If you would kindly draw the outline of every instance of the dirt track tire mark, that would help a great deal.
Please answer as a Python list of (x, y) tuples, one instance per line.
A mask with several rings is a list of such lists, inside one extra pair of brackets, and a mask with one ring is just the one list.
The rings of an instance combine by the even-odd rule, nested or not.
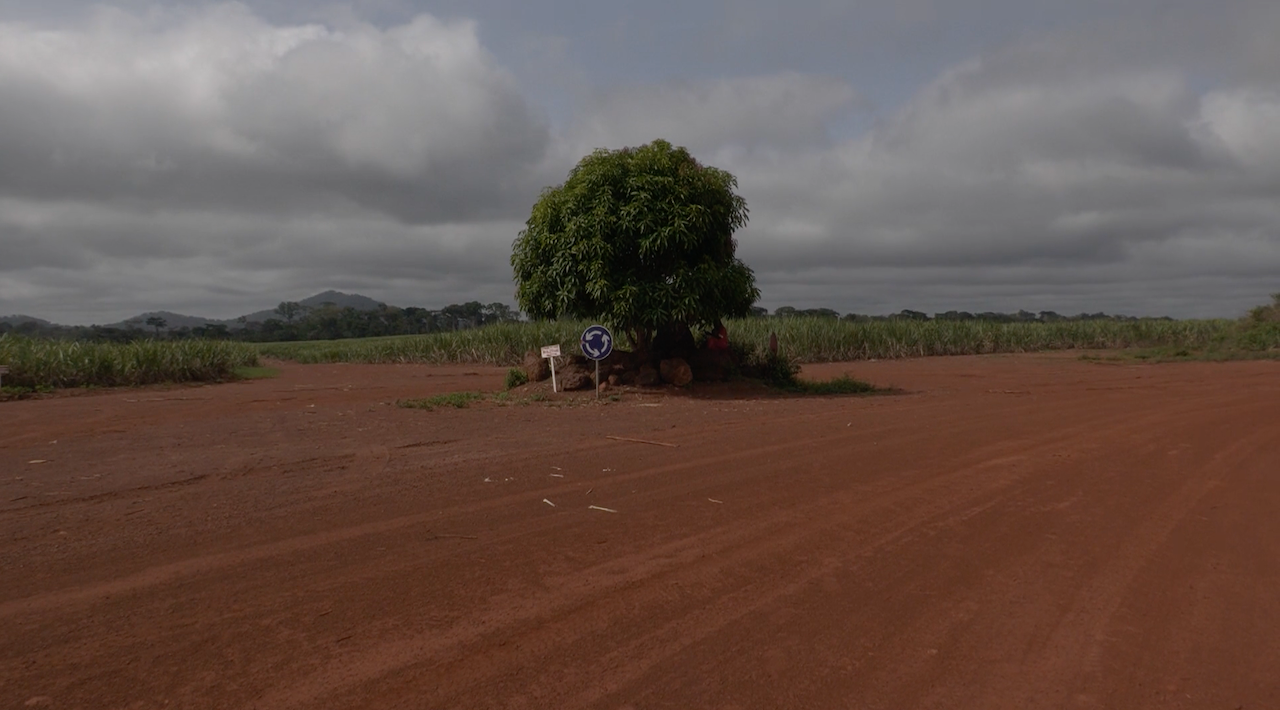
[[(297, 537), (247, 549), (197, 557), (146, 569), (134, 574), (87, 587), (44, 594), (35, 599), (0, 602), (0, 618), (15, 613), (27, 613), (69, 604), (91, 602), (100, 598), (126, 593), (190, 576), (210, 573), (224, 568), (291, 554), (374, 535), (384, 535), (398, 530), (432, 524), (448, 526), (451, 518), (463, 518), (490, 511), (498, 511), (537, 501), (549, 492), (566, 489), (568, 485), (559, 489), (553, 488), (495, 498), (453, 509), (443, 516), (439, 510)], [(809, 439), (750, 448), (715, 457), (719, 463), (737, 463), (790, 455), (814, 446)], [(675, 476), (696, 472), (706, 467), (708, 458), (697, 458), (609, 477), (610, 482), (627, 483), (646, 478)], [(390, 455), (386, 447), (373, 447), (368, 450), (368, 457), (376, 460), (379, 471), (385, 470)], [(1050, 434), (1053, 441), (1067, 440), (1080, 428)], [(102, 501), (126, 496), (128, 492), (114, 492), (101, 496)], [(155, 488), (163, 490), (185, 482), (161, 484)], [(589, 446), (606, 448), (608, 443), (590, 442)], [(979, 451), (978, 456), (988, 455)]]
[[(188, 569), (156, 564), (152, 580), (124, 574), (104, 584), (135, 579), (107, 600), (84, 595), (99, 582), (68, 586), (71, 576), (50, 575), (0, 618), (5, 661), (37, 662), (30, 674), (72, 705), (92, 692), (102, 705), (244, 707), (255, 698), (302, 704), (458, 707), (711, 706), (733, 703), (735, 687), (769, 691), (753, 674), (787, 666), (786, 659), (752, 657), (794, 623), (843, 653), (851, 629), (876, 643), (904, 632), (913, 640), (927, 640), (918, 622), (962, 632), (973, 601), (992, 588), (941, 565), (959, 606), (929, 604), (928, 567), (972, 544), (973, 562), (1035, 570), (1037, 552), (1057, 544), (1025, 538), (1047, 529), (1034, 516), (1066, 521), (1084, 505), (1067, 473), (1105, 458), (1108, 449), (1082, 449), (1078, 442), (1102, 435), (1111, 447), (1144, 446), (1172, 411), (1187, 422), (1219, 412), (1248, 431), (1246, 416), (1275, 411), (1223, 412), (1257, 396), (1179, 386), (1152, 415), (1136, 405), (1144, 388), (1103, 395), (1101, 401), (1125, 404), (1120, 415), (1084, 408), (1088, 400), (1063, 385), (1051, 399), (970, 397), (963, 417), (945, 411), (952, 395), (881, 401), (897, 424), (864, 427), (861, 436), (889, 435), (897, 451), (882, 453), (838, 430), (851, 403), (823, 403), (820, 417), (789, 401), (768, 410), (787, 415), (762, 427), (759, 412), (715, 431), (743, 447), (722, 460), (694, 445), (687, 463), (646, 450), (631, 452), (625, 471), (590, 479), (630, 498), (621, 516), (548, 509), (540, 497), (574, 493), (572, 484), (547, 481), (485, 489), (477, 474), (505, 465), (531, 471), (555, 454), (588, 467), (612, 451), (591, 440), (592, 417), (568, 411), (583, 424), (571, 446), (520, 451), (521, 439), (502, 440), (491, 456), (391, 454), (357, 447), (352, 463), (313, 472), (337, 487), (365, 478), (332, 528), (300, 535), (286, 526), (340, 509), (318, 501), (301, 470), (276, 497), (269, 480), (254, 475), (234, 483), (267, 495), (272, 527), (228, 543), (195, 546), (152, 544), (142, 550), (190, 552)], [(840, 698), (868, 698), (867, 707), (928, 707), (928, 683), (980, 692), (984, 687), (919, 663), (898, 685), (890, 681), (853, 696), (860, 680), (826, 675), (826, 658), (776, 682), (778, 707), (829, 707)], [(1109, 631), (1112, 622), (1090, 614), (1091, 604), (1110, 600), (1109, 556), (1061, 593), (1046, 597), (1072, 624), (1051, 628), (1026, 657), (1069, 680), (1090, 682), (1090, 668), (1035, 655), (1053, 642), (1098, 657), (1097, 647), (1071, 645)], [(1142, 493), (1151, 510), (1164, 511), (1188, 489), (1164, 480), (1115, 489)], [(481, 540), (429, 540), (419, 533), (470, 525)], [(842, 618), (837, 591), (885, 618)], [(1134, 541), (1147, 528), (1129, 523), (1091, 540)], [(172, 522), (195, 500), (191, 491), (165, 498)], [(697, 442), (695, 406), (672, 407), (689, 424), (680, 434)], [(475, 483), (432, 484), (456, 468), (476, 477)], [(36, 682), (0, 671), (5, 694)], [(798, 637), (782, 640), (770, 652), (806, 653)], [(327, 684), (325, 674), (352, 662), (360, 672)], [(1012, 446), (992, 442), (984, 428), (1007, 426)], [(616, 556), (589, 553), (606, 536)], [(728, 501), (717, 506), (688, 500), (706, 493)], [(1007, 638), (979, 631), (979, 638), (1008, 649)], [(1119, 497), (1112, 507), (1129, 515), (1141, 509)], [(1052, 403), (1073, 408), (1066, 419), (1052, 417)], [(894, 663), (915, 649), (890, 644)], [(477, 422), (466, 413), (429, 422)], [(207, 487), (223, 495), (235, 488), (210, 481)], [(799, 441), (769, 436), (775, 426)], [(67, 603), (40, 606), (47, 593)], [(1080, 479), (1097, 482), (1114, 467)], [(422, 439), (419, 432), (381, 445)], [(564, 554), (547, 554), (548, 543), (563, 546)], [(89, 520), (91, 505), (74, 514)]]
[[(563, 627), (549, 634), (568, 647), (575, 639), (599, 633), (644, 609), (648, 587), (671, 585), (695, 586), (700, 578), (728, 574), (722, 571), (749, 568), (754, 560), (794, 556), (795, 552), (831, 542), (833, 534), (852, 545), (846, 553), (858, 558), (887, 553), (934, 528), (948, 527), (982, 512), (998, 501), (1002, 492), (1025, 475), (1013, 465), (1036, 452), (1047, 453), (1093, 429), (1099, 422), (1043, 433), (1037, 440), (1019, 442), (1016, 455), (990, 459), (988, 450), (979, 461), (882, 493), (864, 504), (864, 517), (875, 522), (859, 529), (832, 513), (847, 509), (861, 491), (846, 492), (800, 514), (755, 519), (751, 525), (716, 529), (710, 536), (679, 540), (593, 569), (582, 570), (552, 586), (552, 590), (532, 598), (496, 600), (501, 612), (455, 629), (434, 629), (420, 636), (377, 644), (358, 657), (344, 656), (341, 662), (301, 684), (309, 690), (285, 689), (260, 699), (256, 707), (299, 707), (425, 662), (432, 663), (451, 657), (466, 657), (465, 646), (491, 643), (498, 637), (514, 638), (546, 633), (548, 625)], [(724, 604), (714, 599), (633, 644), (624, 645), (630, 664), (639, 674), (671, 653), (711, 634), (740, 617), (813, 584), (830, 571), (822, 566), (802, 572), (795, 581), (776, 590), (761, 589), (748, 582), (723, 594)], [(1141, 431), (1168, 413), (1111, 424), (1112, 432)], [(668, 467), (671, 473), (704, 468), (705, 461), (696, 460)], [(557, 707), (582, 708), (595, 700), (557, 698)], [(466, 685), (467, 672), (451, 669), (454, 685)], [(811, 441), (770, 448), (780, 452), (812, 445)], [(859, 537), (887, 527), (891, 530), (867, 541)], [(473, 689), (487, 682), (481, 675), (469, 682)], [(700, 626), (706, 627), (671, 637), (676, 630)], [(758, 452), (746, 451), (744, 458), (759, 460)], [(608, 613), (591, 609), (602, 604), (614, 610)], [(639, 652), (647, 647), (657, 652), (649, 656)]]
[(1205, 466), (1148, 515), (1146, 520), (1118, 547), (1102, 571), (1077, 593), (1073, 604), (1028, 668), (1031, 677), (1057, 680), (1057, 693), (1047, 693), (1026, 683), (1010, 700), (1002, 699), (1006, 706), (1031, 709), (1061, 707), (1069, 702), (1079, 707), (1097, 706), (1099, 698), (1088, 691), (1084, 679), (1097, 673), (1099, 658), (1109, 639), (1108, 630), (1130, 587), (1141, 571), (1201, 500), (1218, 488), (1228, 483), (1235, 468), (1276, 438), (1274, 432), (1263, 429), (1237, 441), (1215, 454)]

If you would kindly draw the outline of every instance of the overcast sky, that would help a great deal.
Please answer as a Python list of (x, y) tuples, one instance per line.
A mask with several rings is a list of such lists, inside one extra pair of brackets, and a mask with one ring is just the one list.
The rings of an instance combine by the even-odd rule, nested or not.
[(1280, 289), (1280, 5), (1272, 0), (903, 0), (892, 1), (622, 0), (362, 0), (327, 3), (269, 0), (235, 3), (44, 0), (0, 0), (0, 314), (23, 313), (65, 323), (106, 323), (153, 309), (227, 318), (334, 287), (396, 304), (436, 307), (469, 300), (514, 302), (509, 250), (542, 187), (561, 183), (575, 162), (595, 147), (619, 148), (663, 137), (737, 176), (752, 219), (739, 235), (739, 255), (755, 270), (765, 306), (830, 307), (842, 312), (1045, 309), (1175, 316), (1236, 316)]

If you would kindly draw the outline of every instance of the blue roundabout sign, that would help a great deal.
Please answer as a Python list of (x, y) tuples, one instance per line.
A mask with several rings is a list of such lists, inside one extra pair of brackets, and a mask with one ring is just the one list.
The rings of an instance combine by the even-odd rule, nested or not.
[(585, 330), (581, 337), (581, 348), (585, 356), (596, 361), (602, 360), (608, 357), (613, 349), (613, 338), (609, 330), (601, 325), (592, 325)]

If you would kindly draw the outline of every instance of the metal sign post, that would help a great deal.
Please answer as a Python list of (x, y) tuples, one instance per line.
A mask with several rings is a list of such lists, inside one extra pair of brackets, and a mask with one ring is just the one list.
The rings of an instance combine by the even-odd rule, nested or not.
[(555, 372), (555, 358), (561, 355), (559, 344), (541, 347), (541, 356), (549, 360), (552, 380), (553, 384), (553, 393), (558, 391)]
[(611, 354), (613, 347), (613, 338), (609, 330), (601, 325), (592, 325), (585, 330), (581, 337), (581, 348), (585, 356), (595, 361), (596, 371), (595, 381), (596, 397), (599, 400), (600, 386), (600, 374), (599, 363)]

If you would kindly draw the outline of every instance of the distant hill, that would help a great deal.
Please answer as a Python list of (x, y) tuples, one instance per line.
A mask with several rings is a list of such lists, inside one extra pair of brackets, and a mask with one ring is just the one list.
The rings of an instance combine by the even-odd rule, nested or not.
[[(135, 327), (145, 330), (152, 330), (145, 322), (149, 317), (158, 316), (166, 321), (165, 329), (196, 328), (212, 324), (225, 325), (232, 329), (240, 328), (239, 318), (218, 319), (195, 316), (166, 311), (154, 311), (140, 314), (115, 323), (105, 324), (100, 327), (124, 329)], [(376, 310), (385, 304), (372, 298), (358, 294), (349, 294), (333, 290), (327, 290), (299, 301), (304, 306), (314, 309), (330, 302), (340, 308), (350, 307), (361, 311)], [(33, 322), (42, 327), (64, 327), (36, 317), (16, 314), (0, 317), (0, 322), (14, 327), (27, 322)], [(242, 316), (247, 322), (262, 322), (272, 318), (282, 318), (273, 307)]]
[[(326, 303), (331, 303), (340, 308), (350, 307), (360, 311), (375, 310), (381, 307), (383, 303), (363, 295), (357, 294), (349, 294), (333, 290), (328, 290), (299, 301), (301, 305), (313, 308), (319, 307)], [(262, 322), (272, 318), (281, 319), (280, 315), (276, 313), (274, 307), (270, 309), (254, 312), (243, 317), (249, 322)], [(233, 325), (237, 324), (238, 318), (223, 322)]]
[(5, 323), (15, 327), (27, 322), (34, 322), (42, 326), (53, 326), (51, 322), (35, 317), (18, 314), (0, 317), (0, 323)]
[(211, 323), (223, 323), (227, 322), (196, 316), (192, 316), (166, 311), (158, 311), (144, 313), (126, 320), (104, 326), (112, 328), (124, 328), (135, 327), (149, 331), (152, 327), (146, 324), (147, 320), (154, 316), (164, 319), (166, 323), (165, 329), (172, 330), (185, 327), (190, 328), (201, 327)]
[[(240, 326), (239, 318), (227, 319), (217, 319), (194, 316), (165, 311), (143, 313), (116, 323), (108, 324), (103, 327), (121, 328), (138, 327), (144, 329), (151, 329), (144, 323), (149, 317), (157, 316), (166, 320), (166, 329), (194, 328), (212, 324), (222, 324), (234, 329)], [(377, 310), (383, 303), (359, 294), (349, 294), (333, 290), (328, 290), (299, 301), (302, 305), (313, 308), (318, 307), (326, 303), (332, 303), (341, 308), (350, 307), (360, 310)], [(272, 307), (243, 316), (247, 322), (262, 322), (272, 318), (281, 318)], [(40, 320), (24, 316), (9, 316), (5, 320), (12, 318), (32, 320)], [(51, 325), (44, 321), (38, 321), (44, 325)]]

